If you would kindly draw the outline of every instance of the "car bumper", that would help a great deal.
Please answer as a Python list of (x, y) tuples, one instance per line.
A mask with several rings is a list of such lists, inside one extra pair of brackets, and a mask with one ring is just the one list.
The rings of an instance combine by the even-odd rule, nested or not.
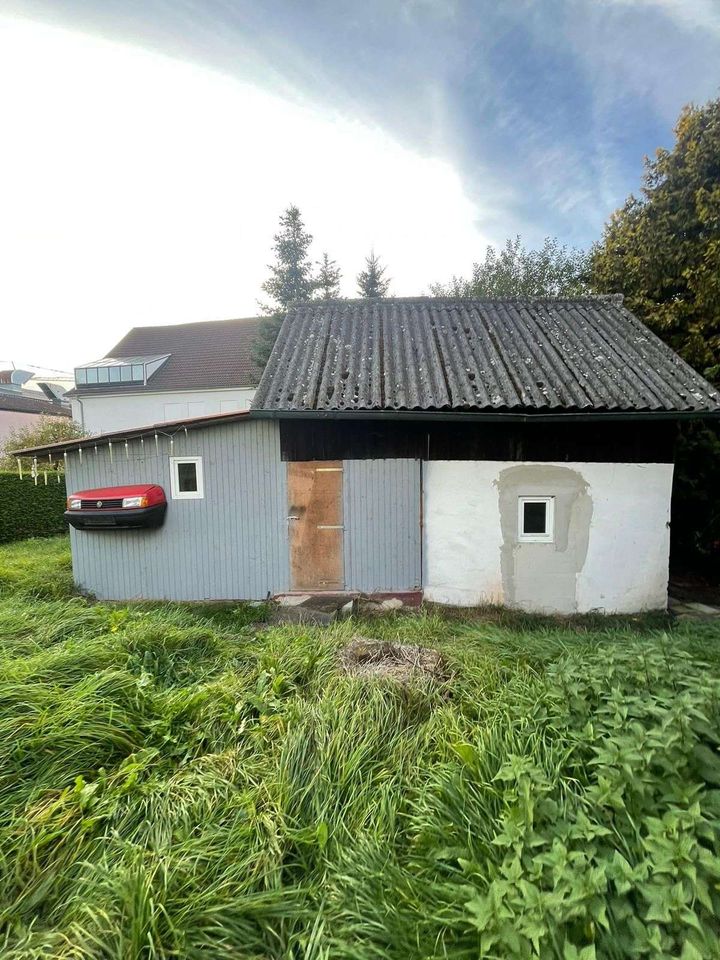
[(66, 510), (64, 516), (67, 522), (76, 529), (92, 531), (105, 530), (138, 529), (148, 529), (160, 527), (164, 521), (167, 505), (166, 503), (144, 508), (104, 510), (100, 509), (88, 510)]

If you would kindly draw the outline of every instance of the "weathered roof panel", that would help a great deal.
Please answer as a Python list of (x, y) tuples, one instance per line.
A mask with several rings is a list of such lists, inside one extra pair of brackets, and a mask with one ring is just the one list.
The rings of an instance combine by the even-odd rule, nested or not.
[(476, 410), (720, 412), (720, 394), (613, 297), (588, 297), (575, 299), (512, 299), (476, 300), (440, 298), (322, 301), (301, 305), (289, 311), (257, 391), (252, 409), (297, 411), (410, 410)]

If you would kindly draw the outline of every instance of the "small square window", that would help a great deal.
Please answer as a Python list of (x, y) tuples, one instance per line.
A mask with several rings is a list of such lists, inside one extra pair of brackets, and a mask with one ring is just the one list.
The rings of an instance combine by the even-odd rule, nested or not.
[(98, 383), (98, 372), (97, 368), (87, 368), (87, 383)]
[(202, 457), (174, 457), (170, 459), (171, 477), (171, 493), (173, 499), (204, 499)]
[(523, 542), (554, 542), (554, 497), (519, 497), (518, 502), (518, 541)]
[(98, 383), (105, 383), (109, 382), (109, 371), (108, 367), (98, 367)]
[(87, 373), (85, 369), (81, 368), (77, 368), (75, 372), (75, 380), (76, 384), (85, 384), (87, 381)]

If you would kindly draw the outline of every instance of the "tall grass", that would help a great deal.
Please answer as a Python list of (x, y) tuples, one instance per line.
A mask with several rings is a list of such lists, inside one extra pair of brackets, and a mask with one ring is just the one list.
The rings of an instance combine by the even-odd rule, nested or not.
[[(153, 960), (157, 958), (249, 958), (281, 960), (478, 958), (719, 957), (720, 631), (715, 624), (668, 626), (659, 620), (557, 622), (494, 613), (486, 619), (433, 612), (323, 628), (263, 626), (257, 608), (95, 604), (71, 595), (66, 544), (40, 541), (0, 549), (0, 955), (9, 960)], [(356, 633), (437, 647), (448, 661), (447, 679), (402, 686), (388, 680), (351, 678), (338, 671), (336, 651)]]

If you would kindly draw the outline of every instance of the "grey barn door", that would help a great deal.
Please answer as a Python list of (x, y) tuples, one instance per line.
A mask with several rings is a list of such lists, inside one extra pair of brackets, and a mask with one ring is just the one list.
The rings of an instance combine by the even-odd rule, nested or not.
[(421, 461), (406, 459), (385, 459), (381, 460), (345, 460), (343, 466), (344, 560), (346, 589), (368, 592), (412, 590), (421, 587), (422, 539), (421, 522), (422, 474)]

